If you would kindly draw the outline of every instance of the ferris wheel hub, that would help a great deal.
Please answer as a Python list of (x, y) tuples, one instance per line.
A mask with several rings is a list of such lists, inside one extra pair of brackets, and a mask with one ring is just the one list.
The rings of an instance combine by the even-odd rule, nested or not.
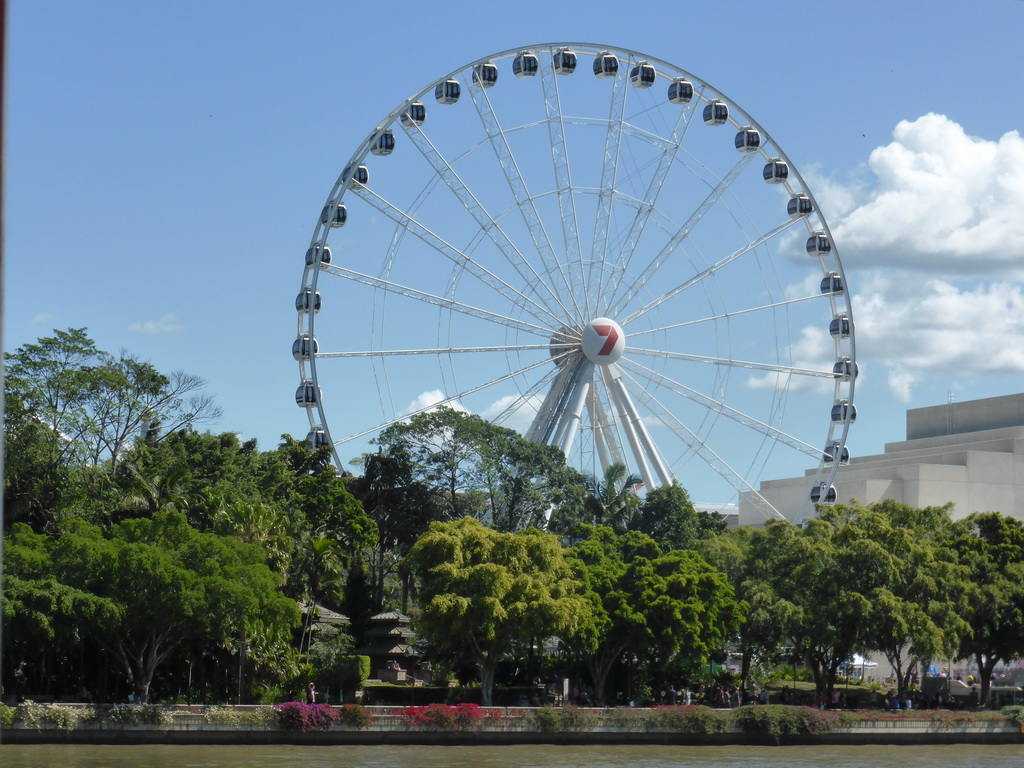
[(589, 361), (597, 365), (607, 366), (616, 362), (621, 358), (625, 348), (625, 335), (620, 325), (611, 319), (604, 317), (600, 317), (592, 320), (584, 326), (582, 337), (582, 349), (584, 354)]

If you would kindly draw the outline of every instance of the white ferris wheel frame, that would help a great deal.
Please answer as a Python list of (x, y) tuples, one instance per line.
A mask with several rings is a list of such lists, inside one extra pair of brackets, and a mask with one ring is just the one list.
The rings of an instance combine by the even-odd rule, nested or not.
[[(412, 236), (484, 286), (513, 297), (521, 312), (515, 316), (462, 302), (455, 297), (392, 281), (386, 273), (362, 273), (353, 265), (328, 264), (318, 259), (334, 227), (326, 214), (320, 217), (311, 236), (301, 287), (295, 353), (302, 383), (296, 399), (308, 412), (311, 438), (332, 445), (336, 467), (345, 472), (337, 448), (414, 415), (406, 411), (339, 438), (332, 433), (322, 393), (320, 364), (339, 359), (535, 353), (541, 358), (503, 376), (465, 387), (422, 409), (457, 403), (475, 393), (526, 373), (539, 377), (528, 394), (541, 402), (525, 436), (571, 453), (581, 422), (589, 423), (593, 450), (602, 468), (621, 462), (640, 475), (648, 489), (676, 480), (671, 462), (662, 454), (648, 422), (654, 420), (756, 505), (766, 517), (795, 518), (776, 509), (722, 451), (673, 415), (673, 406), (662, 401), (667, 394), (679, 396), (764, 438), (804, 454), (815, 469), (807, 472), (809, 493), (796, 519), (806, 517), (818, 499), (825, 502), (846, 449), (847, 435), (855, 415), (856, 349), (850, 293), (830, 231), (810, 190), (784, 152), (753, 118), (701, 78), (655, 57), (626, 49), (586, 43), (548, 43), (514, 48), (487, 56), (442, 76), (402, 102), (376, 126), (349, 159), (327, 197), (325, 213), (355, 196), (397, 227), (391, 260), (401, 248), (401, 239)], [(792, 302), (821, 301), (833, 319), (845, 318), (844, 333), (833, 335), (835, 365), (832, 369), (742, 359), (643, 346), (644, 330), (620, 344), (619, 354), (762, 372), (780, 379), (807, 378), (831, 381), (833, 410), (822, 445), (794, 436), (767, 418), (748, 413), (637, 361), (627, 366), (584, 352), (586, 333), (606, 343), (629, 325), (802, 223), (809, 239), (823, 235), (829, 248), (812, 254), (824, 280), (838, 278), (843, 289), (814, 296), (780, 299), (735, 313), (776, 310)], [(668, 136), (650, 138), (665, 144), (664, 159), (651, 171), (646, 198), (631, 202), (638, 212), (619, 251), (632, 257), (663, 186), (688, 131), (702, 107), (717, 102), (727, 105), (729, 126), (759, 133), (761, 145), (743, 154), (628, 285), (607, 283), (601, 264), (617, 259), (608, 229), (611, 206), (626, 194), (616, 188), (623, 138), (642, 131), (624, 118), (632, 70), (643, 65), (654, 68), (657, 88), (684, 78), (694, 92)], [(327, 274), (385, 294), (504, 327), (505, 331), (549, 338), (548, 342), (376, 349), (320, 352), (316, 339), (316, 312), (309, 303)], [(781, 216), (776, 227), (749, 237), (747, 243), (712, 260), (707, 267), (640, 306), (629, 302), (654, 284), (661, 265), (670, 260), (754, 157), (788, 165), (788, 174), (779, 185), (793, 198), (799, 195), (810, 201), (811, 213), (798, 217)], [(493, 62), (510, 62), (526, 51), (536, 56), (546, 115), (554, 188), (562, 232), (549, 232), (509, 138), (479, 79)], [(432, 145), (429, 127), (410, 119), (412, 111), (453, 80), (480, 119), (483, 130), (530, 238), (524, 244), (504, 235), (498, 216), (481, 202), (450, 161)], [(357, 167), (378, 162), (374, 152), (387, 133), (400, 137), (404, 151), (417, 151), (437, 176), (422, 193), (452, 194), (481, 232), (515, 269), (500, 275), (463, 248), (448, 242), (416, 217), (417, 206), (399, 206), (374, 193), (372, 170), (366, 186), (353, 180)], [(611, 83), (600, 186), (589, 247), (584, 243), (576, 205), (580, 191), (574, 184), (565, 124), (584, 119), (563, 113), (555, 57), (566, 50), (579, 57), (577, 77), (590, 77), (584, 64), (610, 53), (619, 62)], [(588, 286), (582, 293), (551, 289), (552, 275), (570, 285), (574, 276)], [(588, 281), (599, 283), (596, 295)]]

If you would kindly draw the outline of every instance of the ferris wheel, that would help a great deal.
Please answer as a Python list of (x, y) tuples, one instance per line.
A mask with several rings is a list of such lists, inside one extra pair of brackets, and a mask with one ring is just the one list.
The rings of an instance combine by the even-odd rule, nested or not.
[[(389, 425), (443, 405), (466, 410), (563, 450), (569, 462), (594, 477), (620, 462), (649, 488), (679, 481), (696, 501), (731, 502), (740, 497), (766, 517), (796, 518), (835, 498), (835, 468), (848, 460), (847, 433), (856, 416), (853, 400), (857, 370), (852, 309), (841, 263), (824, 218), (792, 162), (762, 127), (717, 89), (678, 67), (634, 51), (580, 42), (511, 48), (444, 75), (399, 104), (376, 126), (344, 165), (313, 228), (297, 297), (298, 329), (293, 351), (301, 375), (295, 401), (308, 412), (312, 442), (332, 446), (340, 470)], [(761, 479), (806, 475), (799, 509), (782, 509), (758, 488)]]

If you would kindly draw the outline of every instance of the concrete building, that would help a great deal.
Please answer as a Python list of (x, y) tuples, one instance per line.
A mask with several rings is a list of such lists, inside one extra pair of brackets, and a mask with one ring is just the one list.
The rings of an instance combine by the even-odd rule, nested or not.
[[(908, 410), (906, 420), (906, 437), (904, 441), (885, 444), (884, 454), (853, 458), (838, 470), (834, 484), (838, 502), (845, 503), (855, 500), (865, 504), (888, 498), (915, 507), (940, 506), (953, 501), (955, 519), (979, 511), (995, 511), (1024, 520), (1024, 396), (1020, 394)], [(799, 514), (809, 483), (806, 477), (761, 482), (759, 493), (792, 520)], [(740, 496), (739, 524), (764, 525), (765, 518), (756, 508), (748, 493)]]

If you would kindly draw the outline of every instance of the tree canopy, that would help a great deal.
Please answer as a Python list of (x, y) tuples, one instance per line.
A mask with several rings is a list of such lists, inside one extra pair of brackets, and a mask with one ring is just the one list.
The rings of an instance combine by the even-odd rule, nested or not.
[(480, 521), (467, 517), (455, 521), (432, 524), (408, 554), (409, 565), (417, 578), (420, 613), (417, 626), (437, 649), (455, 655), (465, 652), (480, 670), (483, 705), (490, 705), (497, 663), (516, 646), (575, 631), (589, 614), (587, 602), (579, 596), (573, 574), (556, 537), (532, 528), (516, 534), (499, 532), (484, 526)]

